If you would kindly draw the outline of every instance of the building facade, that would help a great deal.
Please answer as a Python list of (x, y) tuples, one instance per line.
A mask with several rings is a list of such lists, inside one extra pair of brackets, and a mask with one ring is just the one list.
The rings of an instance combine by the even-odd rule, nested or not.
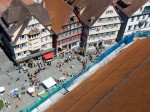
[(149, 13), (150, 15), (150, 1), (148, 0), (121, 0), (115, 1), (117, 0), (113, 0), (111, 1), (113, 5), (117, 8), (117, 11), (121, 18), (123, 22), (121, 26), (120, 31), (119, 30), (118, 35), (116, 41), (118, 41), (122, 39), (122, 37), (129, 35), (134, 32), (144, 31), (145, 30), (149, 30), (150, 28), (149, 26), (150, 22), (148, 21), (150, 21), (149, 17), (150, 19)]
[(67, 20), (66, 24), (63, 27), (62, 25), (62, 29), (61, 32), (57, 35), (56, 44), (56, 48), (58, 52), (62, 50), (62, 49), (65, 50), (69, 49), (78, 48), (80, 46), (80, 42), (82, 33), (82, 26), (78, 19), (74, 13), (73, 11), (72, 13), (68, 19)]
[[(53, 58), (54, 54), (53, 52), (54, 50), (52, 42), (52, 36), (53, 32), (51, 30), (51, 20), (47, 12), (42, 6), (41, 4), (31, 2), (33, 3), (31, 4), (26, 4), (19, 0), (13, 0), (11, 4), (8, 9), (3, 12), (1, 16), (1, 25), (3, 29), (4, 34), (8, 36), (8, 38), (5, 42), (1, 42), (1, 45), (3, 45), (9, 49), (11, 48), (9, 57), (11, 57), (14, 59), (15, 63), (19, 63), (30, 59), (33, 58), (39, 57), (39, 56), (46, 59), (51, 58)], [(46, 55), (49, 54), (49, 57)]]
[[(73, 6), (76, 14), (80, 20), (83, 25), (83, 32), (81, 40), (81, 47), (86, 51), (99, 47), (103, 44), (104, 46), (109, 45), (110, 45), (115, 42), (116, 37), (117, 39), (118, 32), (120, 29), (121, 23), (121, 19), (118, 14), (115, 8), (109, 0), (99, 0), (95, 1), (87, 0), (69, 0), (68, 3), (69, 4)], [(90, 8), (93, 7), (95, 8)]]
[[(44, 0), (44, 3), (43, 3), (48, 12), (51, 17), (52, 15), (52, 30), (56, 33), (53, 36), (53, 40), (54, 40), (53, 44), (57, 54), (63, 50), (63, 51), (67, 51), (67, 50), (76, 48), (80, 47), (80, 41), (82, 33), (82, 26), (79, 20), (75, 14), (73, 10), (73, 7), (67, 4), (67, 2), (63, 0)], [(60, 12), (61, 10), (61, 14)]]
[(13, 35), (12, 39), (13, 43), (15, 41), (15, 43), (13, 45), (15, 56), (17, 61), (20, 60), (25, 59), (31, 56), (35, 57), (43, 55), (47, 53), (53, 52), (52, 35), (51, 31), (49, 31), (49, 29), (42, 25), (37, 19), (32, 16), (31, 17), (28, 24), (27, 25), (24, 29), (24, 30), (21, 34), (17, 39), (18, 40), (14, 40), (16, 39), (17, 30)]
[(94, 47), (99, 47), (99, 43), (100, 45), (101, 41), (104, 46), (106, 45), (110, 45), (115, 42), (116, 37), (117, 39), (118, 32), (120, 29), (121, 21), (119, 16), (115, 9), (112, 5), (110, 5), (97, 20), (89, 29), (89, 34), (87, 38), (86, 50), (96, 48)]
[(141, 7), (130, 17), (129, 17), (126, 28), (125, 29), (124, 36), (129, 35), (133, 32), (147, 31), (150, 30), (150, 0)]

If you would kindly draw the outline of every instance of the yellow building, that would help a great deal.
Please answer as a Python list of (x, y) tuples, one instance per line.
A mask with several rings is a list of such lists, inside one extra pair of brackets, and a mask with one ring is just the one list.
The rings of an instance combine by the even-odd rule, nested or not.
[(51, 20), (46, 10), (41, 4), (37, 3), (29, 2), (31, 0), (29, 0), (25, 2), (18, 0), (13, 0), (8, 9), (3, 12), (2, 15), (1, 20), (3, 23), (7, 28), (8, 29), (5, 29), (9, 36), (11, 37), (10, 42), (13, 48), (13, 51), (15, 55), (14, 58), (15, 58), (17, 62), (21, 62), (27, 60), (31, 58), (42, 56), (44, 57), (45, 54), (50, 54), (49, 57), (46, 57), (47, 58), (52, 58), (54, 55), (53, 51), (54, 51), (53, 45), (52, 42), (52, 36), (53, 32), (51, 30)]

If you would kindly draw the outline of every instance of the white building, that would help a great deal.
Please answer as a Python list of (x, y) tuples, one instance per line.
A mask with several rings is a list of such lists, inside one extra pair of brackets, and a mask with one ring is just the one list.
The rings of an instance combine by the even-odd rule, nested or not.
[(106, 45), (110, 45), (115, 42), (116, 37), (117, 39), (118, 32), (120, 29), (121, 22), (120, 18), (117, 13), (115, 9), (112, 5), (110, 5), (97, 20), (90, 28), (89, 32), (89, 36), (88, 36), (86, 49), (90, 49), (94, 47), (94, 48), (99, 46), (99, 42), (102, 42), (104, 46)]
[(126, 28), (125, 29), (124, 35), (129, 35), (133, 32), (140, 31), (150, 30), (150, 0), (148, 1), (146, 2), (148, 3), (146, 3), (141, 7), (130, 17), (129, 17)]
[(118, 31), (118, 36), (117, 41), (118, 41), (124, 36), (129, 35), (133, 32), (137, 32), (141, 31), (150, 30), (150, 0), (119, 0), (115, 1), (117, 0), (112, 0), (112, 2), (116, 7), (119, 14), (123, 22), (121, 26), (119, 33)]

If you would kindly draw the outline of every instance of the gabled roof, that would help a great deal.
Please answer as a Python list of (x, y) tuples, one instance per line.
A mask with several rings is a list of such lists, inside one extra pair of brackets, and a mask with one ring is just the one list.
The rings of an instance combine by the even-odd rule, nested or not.
[(67, 20), (70, 16), (73, 10), (73, 8), (67, 4), (64, 0), (45, 0), (45, 6), (49, 14), (52, 18), (52, 26), (51, 24), (52, 29), (56, 34), (60, 33), (62, 26), (65, 25), (66, 21), (67, 23)]
[(119, 1), (117, 0), (110, 0), (114, 5), (115, 6), (128, 16), (131, 16), (139, 9), (146, 3), (150, 0), (122, 0), (122, 1), (127, 4), (129, 5), (125, 8), (122, 8), (117, 2)]
[(108, 0), (75, 0), (73, 3), (73, 8), (74, 6), (77, 15), (81, 21), (85, 24), (89, 26), (92, 26), (96, 21), (104, 12), (108, 7), (110, 4), (111, 6), (111, 2)]

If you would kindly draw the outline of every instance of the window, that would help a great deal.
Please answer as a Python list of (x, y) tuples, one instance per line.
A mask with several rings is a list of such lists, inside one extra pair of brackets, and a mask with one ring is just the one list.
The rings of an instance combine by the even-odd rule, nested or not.
[(134, 19), (134, 18), (133, 16), (131, 19), (131, 23)]
[(138, 28), (137, 27), (137, 25), (134, 25), (134, 29)]
[(144, 27), (147, 27), (148, 23), (147, 21), (144, 25)]
[(58, 45), (60, 45), (60, 41), (58, 41)]
[(22, 53), (18, 53), (18, 56), (22, 55), (20, 54)]
[(112, 20), (116, 18), (114, 17), (115, 18), (110, 17), (106, 20), (109, 21), (114, 21)]
[(70, 17), (70, 22), (74, 22), (74, 17)]
[(46, 41), (46, 37), (42, 37), (41, 39), (41, 43), (42, 42)]
[(110, 14), (113, 13), (113, 10), (110, 10), (106, 11), (106, 14)]
[(119, 17), (117, 17), (112, 18), (114, 19), (115, 22), (118, 18)]
[(118, 24), (114, 24), (114, 27), (118, 27)]
[(78, 28), (77, 31), (80, 32), (81, 30), (81, 28)]
[(28, 51), (24, 51), (24, 54), (28, 53), (26, 52)]
[(65, 33), (68, 35), (70, 35), (72, 33), (69, 31)]
[(49, 44), (48, 42), (47, 47), (50, 47), (50, 43)]
[(72, 41), (72, 37), (70, 37), (70, 41)]
[(101, 18), (100, 17), (99, 22), (107, 22), (107, 19), (105, 18)]
[(62, 37), (62, 34), (58, 34), (58, 38)]
[(106, 37), (110, 36), (109, 35), (108, 31), (106, 34)]
[(146, 15), (143, 15), (143, 19), (145, 19)]
[(116, 33), (116, 31), (113, 31), (112, 34), (113, 37)]
[(46, 37), (46, 40), (50, 40), (51, 39), (50, 35)]
[(136, 29), (136, 25), (134, 25), (134, 29)]
[(103, 25), (102, 28), (103, 29), (107, 29), (109, 27), (107, 25)]
[(47, 44), (46, 43), (44, 47), (47, 48)]
[(141, 12), (143, 8), (142, 6), (139, 11)]
[(104, 38), (106, 35), (106, 33), (101, 34), (103, 35)]
[(41, 33), (46, 32), (48, 31), (46, 29), (42, 29), (41, 32)]
[(65, 42), (65, 40), (62, 40), (62, 44), (66, 43)]
[(22, 47), (26, 47), (27, 45), (27, 43), (23, 43), (22, 46)]
[(140, 16), (137, 16), (137, 22), (139, 20)]
[(132, 26), (128, 26), (128, 30), (131, 30)]
[(21, 35), (20, 38), (20, 40), (22, 40), (26, 38), (26, 35)]

